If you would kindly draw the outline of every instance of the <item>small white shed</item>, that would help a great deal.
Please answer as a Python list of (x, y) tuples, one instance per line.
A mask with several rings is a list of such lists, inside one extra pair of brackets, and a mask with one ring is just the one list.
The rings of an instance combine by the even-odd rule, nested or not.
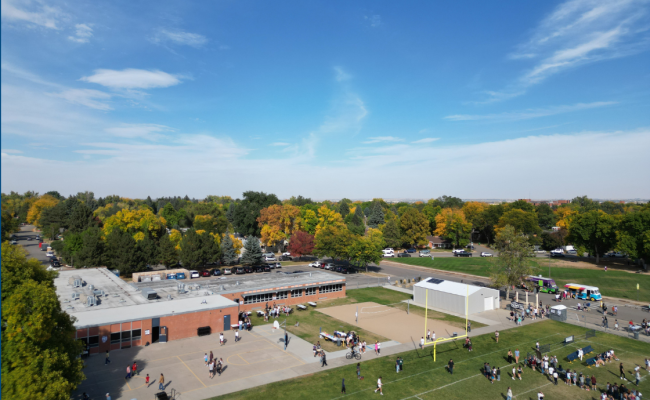
[(500, 298), (498, 290), (490, 288), (477, 286), (434, 278), (428, 278), (414, 285), (414, 301), (419, 304), (423, 305), (427, 304), (427, 289), (428, 291), (428, 307), (431, 309), (436, 309), (452, 313), (465, 315), (466, 297), (469, 296), (468, 302), (469, 314), (474, 314), (495, 309), (500, 307)]

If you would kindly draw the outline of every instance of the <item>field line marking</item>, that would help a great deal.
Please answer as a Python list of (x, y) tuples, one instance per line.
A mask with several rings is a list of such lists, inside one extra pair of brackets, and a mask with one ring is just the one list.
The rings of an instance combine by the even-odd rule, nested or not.
[(196, 375), (192, 369), (190, 369), (180, 357), (176, 356), (185, 366), (196, 378), (204, 387), (207, 387), (200, 378)]
[(515, 398), (522, 395), (532, 391), (534, 391), (546, 386), (553, 384), (552, 382), (546, 384), (533, 389), (531, 389), (525, 392), (519, 394), (515, 396), (512, 397)]
[[(446, 365), (427, 370), (401, 378), (384, 383), (383, 385), (397, 382), (405, 379), (409, 379), (414, 377), (440, 369), (445, 369)], [(504, 349), (500, 349), (492, 352), (487, 353), (470, 358), (464, 360), (458, 361), (458, 364), (468, 361), (487, 356), (488, 355), (504, 351)], [(560, 333), (556, 333), (544, 337), (522, 343), (521, 345), (527, 344), (553, 336), (560, 335)], [(336, 397), (330, 400), (337, 400), (347, 396), (362, 392), (362, 391), (371, 390), (371, 388), (365, 389), (342, 396)]]
[(418, 396), (430, 393), (431, 392), (442, 389), (469, 379), (474, 378), (479, 376), (483, 376), (483, 374), (479, 374), (465, 378), (462, 379), (437, 388), (431, 389), (431, 390), (419, 393), (416, 395), (401, 399), (404, 400), (412, 398), (419, 398)]

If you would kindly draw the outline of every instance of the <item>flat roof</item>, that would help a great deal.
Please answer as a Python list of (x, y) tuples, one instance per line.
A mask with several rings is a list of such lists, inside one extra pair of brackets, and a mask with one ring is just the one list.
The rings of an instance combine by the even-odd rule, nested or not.
[[(495, 289), (488, 288), (465, 284), (446, 280), (436, 279), (437, 278), (427, 278), (416, 284), (414, 286), (446, 293), (463, 296), (470, 295), (477, 292), (482, 289), (495, 290)], [(430, 279), (434, 280), (430, 283)]]
[[(272, 290), (287, 290), (331, 284), (345, 284), (345, 277), (321, 271), (307, 271), (303, 273), (285, 273), (281, 271), (252, 275), (235, 275), (206, 280), (163, 280), (154, 282), (134, 283), (125, 281), (105, 268), (93, 268), (67, 271), (60, 271), (54, 281), (57, 293), (63, 310), (76, 318), (75, 327), (79, 329), (87, 327), (120, 323), (135, 320), (153, 318), (191, 312), (230, 307), (238, 304), (220, 295), (240, 292), (254, 294), (268, 292)], [(92, 284), (94, 290), (101, 290), (105, 293), (97, 297), (97, 306), (87, 306), (80, 301), (73, 299), (73, 294), (87, 292)], [(84, 282), (84, 287), (74, 288), (69, 283), (69, 278), (79, 275)], [(155, 290), (158, 299), (148, 300), (145, 296), (149, 290)], [(184, 285), (184, 289), (179, 292), (179, 283)]]

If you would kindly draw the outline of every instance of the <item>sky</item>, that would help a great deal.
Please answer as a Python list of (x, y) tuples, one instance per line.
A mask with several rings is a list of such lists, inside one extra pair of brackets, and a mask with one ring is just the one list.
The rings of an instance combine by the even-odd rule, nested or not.
[(271, 192), (282, 198), (301, 195), (317, 199), (425, 199), (448, 195), (469, 199), (569, 199), (579, 195), (607, 199), (650, 198), (650, 0), (590, 0), (497, 2), (293, 1), (217, 1), (209, 2), (137, 1), (84, 2), (77, 1), (1, 0), (1, 192), (56, 191), (66, 195), (88, 190), (99, 196), (117, 194), (128, 198), (223, 195), (239, 198), (247, 190)]

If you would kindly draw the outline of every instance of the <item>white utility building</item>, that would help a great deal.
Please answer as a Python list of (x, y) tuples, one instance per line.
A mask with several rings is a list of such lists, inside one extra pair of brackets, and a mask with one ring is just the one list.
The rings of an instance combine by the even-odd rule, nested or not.
[[(500, 306), (500, 296), (498, 290), (434, 278), (428, 278), (414, 285), (414, 302), (423, 305), (427, 304), (429, 309), (434, 309), (450, 313), (465, 315), (466, 297), (469, 296), (468, 302), (469, 314), (474, 314), (499, 308)], [(427, 288), (428, 290), (428, 304), (427, 301)]]

